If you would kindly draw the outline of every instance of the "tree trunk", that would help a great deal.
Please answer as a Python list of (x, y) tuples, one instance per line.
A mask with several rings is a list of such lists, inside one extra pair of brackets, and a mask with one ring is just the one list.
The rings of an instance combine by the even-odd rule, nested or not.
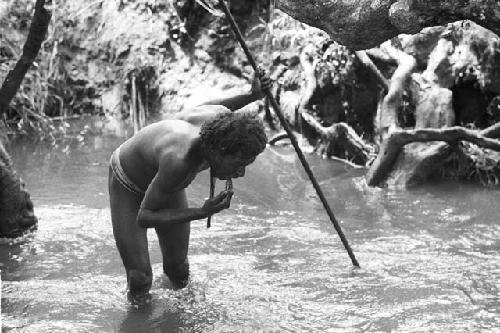
[[(25, 190), (24, 185), (16, 173), (14, 169), (9, 155), (0, 140), (0, 237), (15, 237), (19, 236), (26, 231), (36, 227), (37, 221), (33, 211), (33, 204), (27, 191)], [(31, 66), (37, 55), (44, 39), (46, 35), (51, 16), (50, 12), (45, 7), (45, 0), (37, 0), (35, 6), (35, 11), (26, 42), (23, 49), (23, 53), (13, 69), (8, 74), (0, 90), (0, 116), (7, 111), (9, 105), (19, 88), (25, 75)]]
[(340, 151), (345, 152), (345, 158), (359, 165), (365, 165), (368, 160), (370, 152), (372, 151), (371, 147), (364, 142), (350, 126), (343, 122), (332, 124), (331, 126), (327, 127), (322, 126), (314, 117), (307, 113), (302, 113), (302, 119), (315, 129), (321, 135), (321, 142), (317, 144), (315, 150), (319, 152), (322, 155), (328, 156), (335, 155), (331, 152), (337, 148)]
[(399, 50), (392, 46), (390, 40), (381, 46), (381, 49), (385, 51), (389, 57), (393, 59), (397, 64), (397, 68), (393, 74), (388, 85), (388, 90), (386, 96), (384, 97), (375, 120), (376, 124), (376, 132), (379, 134), (381, 141), (385, 138), (390, 129), (401, 127), (398, 121), (398, 110), (401, 104), (403, 93), (412, 73), (416, 66), (416, 61), (414, 57)]
[(45, 7), (45, 0), (37, 0), (35, 6), (35, 11), (26, 42), (23, 49), (23, 53), (13, 69), (8, 74), (0, 90), (0, 115), (6, 112), (11, 101), (17, 92), (23, 80), (25, 75), (31, 66), (37, 55), (44, 39), (45, 39), (51, 16), (50, 12)]

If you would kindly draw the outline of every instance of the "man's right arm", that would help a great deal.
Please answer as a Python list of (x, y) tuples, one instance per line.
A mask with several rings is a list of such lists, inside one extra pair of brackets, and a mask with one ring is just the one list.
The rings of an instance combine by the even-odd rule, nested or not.
[(167, 225), (190, 222), (191, 221), (201, 219), (208, 217), (208, 214), (200, 208), (169, 209), (153, 210), (145, 208), (140, 208), (137, 218), (137, 221), (140, 227), (145, 228), (152, 228), (159, 227)]
[(202, 207), (198, 208), (188, 208), (184, 207), (184, 197), (179, 197), (180, 193), (185, 187), (180, 180), (185, 180), (188, 176), (186, 171), (190, 167), (181, 161), (162, 158), (160, 162), (159, 170), (146, 191), (145, 195), (138, 213), (137, 222), (141, 227), (148, 228), (187, 222), (194, 220), (206, 218), (209, 216), (229, 207), (230, 202), (232, 195), (232, 191), (224, 191), (212, 199), (208, 199)]
[(190, 221), (207, 218), (209, 216), (219, 212), (224, 209), (229, 208), (230, 202), (233, 192), (231, 191), (224, 191), (212, 199), (208, 199), (201, 208), (167, 208), (154, 210), (140, 207), (137, 219), (139, 226), (146, 228), (151, 228), (174, 224), (190, 222)]

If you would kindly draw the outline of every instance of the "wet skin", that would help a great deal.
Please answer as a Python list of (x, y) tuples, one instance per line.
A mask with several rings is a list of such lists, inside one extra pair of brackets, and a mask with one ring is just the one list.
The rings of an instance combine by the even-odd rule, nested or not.
[(229, 97), (176, 114), (174, 118), (158, 122), (144, 128), (131, 138), (122, 144), (119, 157), (125, 174), (140, 188), (146, 189), (144, 195), (135, 194), (124, 188), (110, 169), (109, 176), (109, 186), (111, 213), (115, 241), (125, 267), (130, 294), (135, 298), (148, 293), (152, 282), (152, 273), (148, 249), (147, 228), (155, 228), (158, 236), (163, 258), (163, 270), (170, 279), (174, 287), (182, 288), (188, 283), (189, 267), (187, 258), (191, 221), (203, 219), (220, 211), (229, 208), (233, 192), (229, 190), (223, 191), (213, 198), (207, 199), (201, 207), (188, 207), (185, 190), (196, 176), (200, 172), (211, 167), (216, 177), (225, 180), (244, 176), (246, 166), (254, 161), (256, 157), (244, 158), (239, 154), (225, 155), (211, 151), (206, 151), (199, 136), (200, 126), (220, 113), (232, 112), (262, 97), (262, 92), (253, 90), (249, 93)]

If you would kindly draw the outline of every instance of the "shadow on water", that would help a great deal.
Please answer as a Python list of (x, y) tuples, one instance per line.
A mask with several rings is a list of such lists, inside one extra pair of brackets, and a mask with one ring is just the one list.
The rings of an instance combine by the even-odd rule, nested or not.
[[(155, 232), (148, 233), (154, 277), (151, 305), (136, 308), (127, 302), (125, 274), (112, 235), (107, 194), (107, 164), (110, 154), (125, 139), (105, 134), (62, 144), (58, 147), (20, 143), (11, 147), (16, 168), (25, 181), (35, 203), (35, 211), (39, 219), (39, 230), (12, 244), (0, 243), (0, 258), (2, 266), (2, 310), (4, 329), (10, 332), (399, 332), (489, 332), (500, 328), (500, 227), (497, 222), (500, 191), (466, 184), (444, 183), (406, 191), (368, 188), (364, 181), (364, 172), (335, 161), (325, 161), (311, 155), (307, 158), (361, 265), (362, 269), (353, 269), (347, 255), (292, 150), (285, 147), (269, 148), (248, 168), (246, 177), (234, 181), (235, 195), (230, 209), (213, 217), (212, 228), (206, 230), (205, 221), (193, 222), (190, 249), (191, 282), (186, 289), (173, 290), (162, 272), (161, 256)], [(200, 205), (208, 195), (209, 174), (203, 171), (188, 190), (190, 205)]]

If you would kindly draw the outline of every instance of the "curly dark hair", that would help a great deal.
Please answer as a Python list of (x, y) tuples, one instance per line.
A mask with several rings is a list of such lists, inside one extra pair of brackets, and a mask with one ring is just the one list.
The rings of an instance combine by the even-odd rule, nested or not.
[(267, 139), (262, 121), (251, 114), (247, 113), (221, 113), (211, 120), (206, 121), (202, 126), (200, 131), (200, 135), (204, 146), (210, 150), (217, 151), (229, 155), (241, 152), (245, 158), (251, 158), (256, 156), (262, 152), (266, 147)]

